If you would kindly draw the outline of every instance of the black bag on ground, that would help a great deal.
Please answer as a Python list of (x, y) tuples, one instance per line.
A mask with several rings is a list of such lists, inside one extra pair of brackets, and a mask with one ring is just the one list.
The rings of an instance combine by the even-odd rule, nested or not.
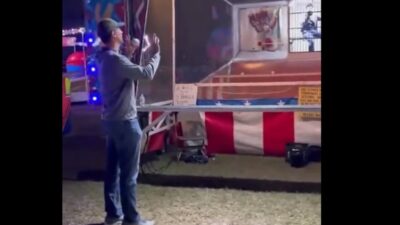
[(309, 162), (309, 157), (308, 144), (302, 143), (288, 143), (286, 146), (286, 161), (293, 167), (301, 167), (306, 166)]

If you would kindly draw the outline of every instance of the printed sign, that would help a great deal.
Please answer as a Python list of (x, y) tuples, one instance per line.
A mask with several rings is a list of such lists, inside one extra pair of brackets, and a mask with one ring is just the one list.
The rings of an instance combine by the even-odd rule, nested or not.
[(192, 84), (177, 84), (175, 85), (174, 96), (174, 105), (187, 105), (185, 106), (192, 105), (196, 105), (197, 95), (198, 89), (196, 85)]
[[(320, 105), (321, 103), (321, 87), (300, 87), (299, 90), (299, 105)], [(299, 115), (302, 120), (321, 120), (321, 114), (318, 112), (300, 112)]]

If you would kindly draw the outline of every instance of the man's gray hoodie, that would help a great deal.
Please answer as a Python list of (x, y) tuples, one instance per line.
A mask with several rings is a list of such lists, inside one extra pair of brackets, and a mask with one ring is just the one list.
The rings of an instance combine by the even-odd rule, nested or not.
[(136, 80), (152, 80), (158, 68), (160, 61), (160, 53), (155, 54), (150, 60), (146, 66), (140, 66), (132, 63), (128, 58), (113, 50), (105, 48), (97, 53), (96, 57), (99, 67), (100, 92), (102, 97), (103, 104), (102, 119), (109, 121), (118, 121), (131, 120), (137, 117), (136, 100)]

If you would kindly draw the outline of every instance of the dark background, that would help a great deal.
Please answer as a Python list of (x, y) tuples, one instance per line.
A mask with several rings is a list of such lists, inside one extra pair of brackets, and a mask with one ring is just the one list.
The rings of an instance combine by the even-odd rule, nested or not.
[(62, 25), (63, 29), (65, 29), (84, 26), (84, 0), (63, 0), (62, 3)]
[[(175, 17), (176, 33), (176, 83), (191, 83), (198, 82), (217, 69), (229, 61), (233, 56), (218, 59), (212, 58), (207, 54), (207, 45), (212, 42), (212, 33), (218, 29), (231, 30), (232, 24), (231, 14), (232, 9), (227, 3), (222, 0), (175, 0), (176, 13)], [(233, 44), (221, 41), (218, 48), (230, 47)], [(212, 10), (213, 6), (217, 8), (218, 14), (218, 19), (213, 19)]]

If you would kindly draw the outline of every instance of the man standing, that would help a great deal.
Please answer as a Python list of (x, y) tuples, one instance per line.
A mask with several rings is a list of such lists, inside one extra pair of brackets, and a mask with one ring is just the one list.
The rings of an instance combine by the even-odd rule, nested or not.
[[(105, 220), (105, 225), (114, 225), (122, 223), (122, 225), (154, 225), (153, 221), (142, 220), (136, 207), (136, 187), (139, 170), (140, 150), (140, 143), (142, 132), (137, 119), (136, 100), (136, 88), (135, 81), (142, 79), (152, 80), (156, 72), (160, 62), (160, 50), (158, 37), (154, 34), (152, 40), (152, 56), (148, 63), (144, 66), (133, 64), (129, 59), (133, 54), (137, 47), (129, 41), (124, 43), (122, 30), (119, 28), (123, 25), (111, 19), (107, 18), (100, 21), (97, 26), (98, 35), (105, 46), (96, 56), (99, 66), (99, 72), (100, 90), (103, 100), (102, 120), (104, 125), (107, 136), (107, 165), (104, 186), (105, 210), (107, 214)], [(120, 53), (120, 48), (123, 43), (125, 56)]]

